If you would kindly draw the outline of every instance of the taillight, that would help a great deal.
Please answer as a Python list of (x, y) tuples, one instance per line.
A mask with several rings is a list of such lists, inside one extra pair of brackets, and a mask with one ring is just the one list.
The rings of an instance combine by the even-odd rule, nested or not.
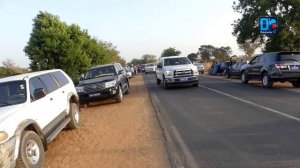
[(287, 69), (289, 67), (287, 65), (283, 64), (275, 64), (275, 68), (278, 69)]

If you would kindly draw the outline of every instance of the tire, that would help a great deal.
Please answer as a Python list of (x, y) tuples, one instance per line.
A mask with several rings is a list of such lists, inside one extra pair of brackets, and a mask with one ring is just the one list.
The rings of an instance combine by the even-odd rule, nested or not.
[(167, 85), (164, 75), (163, 77), (163, 87), (164, 89), (168, 89), (169, 88), (168, 83)]
[(118, 88), (118, 91), (119, 89), (118, 94), (116, 98), (116, 102), (118, 103), (122, 103), (123, 99), (123, 93), (120, 85)]
[(130, 92), (130, 86), (128, 80), (127, 83), (127, 88), (124, 94), (129, 94)]
[(43, 167), (43, 165), (45, 158), (44, 149), (43, 144), (40, 138), (35, 132), (31, 131), (23, 131), (22, 134), (20, 142), (19, 152), (18, 157), (16, 161), (16, 168), (39, 168)]
[(273, 84), (273, 82), (270, 78), (268, 74), (269, 73), (263, 73), (262, 78), (262, 83), (263, 87), (268, 88), (272, 88)]
[(68, 128), (71, 129), (77, 129), (79, 127), (80, 123), (80, 111), (78, 105), (75, 103), (70, 103), (70, 109), (69, 116), (71, 119), (71, 120), (68, 124)]
[(291, 82), (293, 86), (293, 87), (298, 88), (300, 87), (300, 81), (294, 81), (292, 82)]
[(158, 85), (160, 85), (161, 81), (161, 80), (157, 78), (156, 83)]
[(198, 87), (199, 85), (199, 83), (191, 85), (194, 87)]
[(249, 80), (247, 76), (245, 71), (243, 71), (241, 77), (241, 81), (243, 84), (247, 84), (249, 81)]
[(225, 74), (226, 79), (227, 78), (230, 78), (231, 76), (230, 71), (228, 69)]

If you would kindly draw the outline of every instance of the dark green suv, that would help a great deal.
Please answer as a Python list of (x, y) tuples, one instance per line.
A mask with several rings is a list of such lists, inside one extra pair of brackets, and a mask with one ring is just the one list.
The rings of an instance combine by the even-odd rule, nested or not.
[(267, 88), (271, 88), (274, 82), (283, 82), (290, 81), (294, 87), (300, 87), (300, 52), (272, 52), (270, 53), (265, 53), (255, 56), (249, 63), (244, 65), (241, 69), (241, 83), (247, 84), (249, 80), (261, 80), (263, 86)]

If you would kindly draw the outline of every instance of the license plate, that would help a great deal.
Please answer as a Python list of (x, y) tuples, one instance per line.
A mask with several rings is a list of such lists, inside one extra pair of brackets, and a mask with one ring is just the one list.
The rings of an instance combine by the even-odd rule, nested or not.
[(188, 77), (184, 77), (179, 79), (182, 81), (188, 81)]
[(293, 70), (298, 70), (299, 68), (300, 67), (296, 65), (292, 65), (289, 67)]
[(89, 97), (96, 97), (101, 95), (101, 93), (92, 93), (94, 94), (89, 94)]

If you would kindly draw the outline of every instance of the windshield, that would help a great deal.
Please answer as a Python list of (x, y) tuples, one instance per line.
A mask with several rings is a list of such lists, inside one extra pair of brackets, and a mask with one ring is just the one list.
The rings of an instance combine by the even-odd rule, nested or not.
[(280, 61), (300, 61), (300, 54), (281, 54), (280, 57)]
[(147, 67), (156, 66), (153, 64), (147, 64)]
[(26, 101), (26, 88), (25, 81), (12, 81), (14, 82), (10, 82), (0, 83), (0, 107), (12, 105), (23, 103)]
[(164, 59), (164, 66), (168, 66), (179, 65), (191, 64), (191, 62), (185, 57), (179, 57), (177, 58), (170, 58)]
[(117, 75), (116, 74), (114, 67), (115, 66), (104, 66), (102, 67), (94, 68), (87, 71), (87, 72), (84, 79), (90, 79), (102, 77), (109, 76)]

